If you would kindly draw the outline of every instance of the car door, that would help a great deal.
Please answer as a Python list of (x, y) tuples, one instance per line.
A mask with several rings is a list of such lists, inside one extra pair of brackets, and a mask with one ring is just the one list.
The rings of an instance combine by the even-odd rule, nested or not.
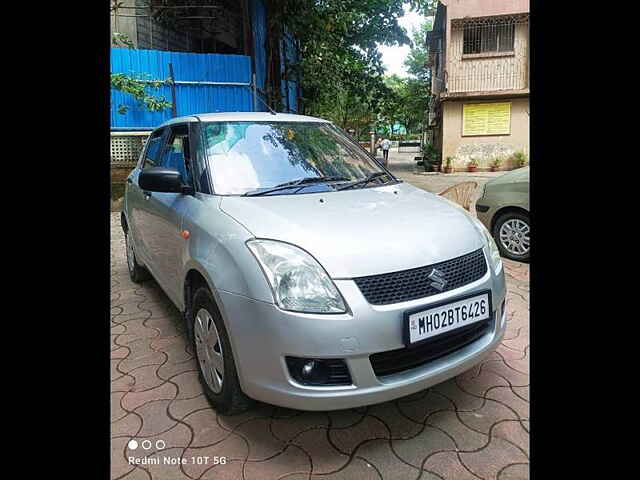
[(160, 165), (160, 157), (167, 129), (159, 128), (151, 133), (141, 154), (138, 164), (127, 179), (124, 210), (127, 218), (130, 235), (130, 239), (133, 243), (137, 259), (146, 266), (154, 274), (154, 267), (151, 263), (149, 252), (149, 243), (152, 238), (151, 228), (146, 210), (148, 206), (148, 198), (139, 187), (138, 180), (141, 170)]
[[(149, 237), (146, 239), (150, 261), (154, 268), (153, 273), (158, 282), (175, 304), (180, 305), (181, 295), (180, 289), (181, 279), (180, 266), (186, 243), (182, 235), (182, 217), (192, 195), (180, 193), (154, 192), (143, 192), (146, 202), (145, 214), (146, 218), (145, 225), (149, 226)], [(168, 126), (159, 162), (160, 166), (176, 169), (181, 173), (183, 184), (193, 188), (193, 183), (190, 165), (190, 156), (189, 131), (187, 123)]]

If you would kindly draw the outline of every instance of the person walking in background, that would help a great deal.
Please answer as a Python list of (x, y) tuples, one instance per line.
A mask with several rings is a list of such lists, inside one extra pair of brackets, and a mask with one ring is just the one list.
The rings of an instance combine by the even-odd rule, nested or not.
[(388, 158), (389, 150), (391, 146), (391, 142), (389, 139), (383, 138), (381, 142), (381, 146), (383, 151), (384, 165), (386, 166), (388, 163)]

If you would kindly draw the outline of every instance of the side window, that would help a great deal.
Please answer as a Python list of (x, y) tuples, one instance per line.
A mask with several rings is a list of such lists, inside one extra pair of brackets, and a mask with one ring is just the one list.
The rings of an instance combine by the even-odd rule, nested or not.
[(170, 127), (170, 131), (167, 142), (160, 159), (160, 165), (164, 167), (176, 169), (181, 173), (184, 183), (192, 185), (192, 177), (190, 169), (191, 162), (188, 127), (187, 125), (179, 125), (174, 127)]
[(164, 129), (158, 129), (152, 133), (150, 137), (147, 142), (144, 153), (144, 157), (142, 163), (141, 168), (144, 169), (156, 166), (159, 166), (160, 151), (162, 144)]

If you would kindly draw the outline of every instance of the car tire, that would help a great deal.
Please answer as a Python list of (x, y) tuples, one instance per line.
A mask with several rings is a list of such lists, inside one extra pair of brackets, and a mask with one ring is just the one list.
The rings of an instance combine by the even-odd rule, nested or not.
[[(254, 402), (245, 395), (240, 386), (231, 345), (226, 328), (217, 308), (213, 297), (209, 289), (201, 285), (192, 296), (192, 303), (187, 312), (189, 325), (189, 335), (191, 339), (198, 371), (198, 376), (206, 396), (210, 403), (217, 412), (224, 415), (233, 415), (241, 413), (249, 409)], [(222, 368), (218, 368), (222, 357)], [(208, 339), (205, 332), (210, 332)]]
[(140, 283), (146, 280), (150, 277), (148, 270), (144, 267), (138, 264), (135, 254), (133, 243), (130, 240), (128, 230), (125, 233), (125, 245), (128, 269), (131, 280), (135, 283)]
[[(530, 226), (529, 215), (523, 212), (508, 212), (499, 216), (495, 223), (493, 231), (493, 236), (502, 256), (513, 260), (528, 263), (530, 258), (530, 248), (529, 244)], [(509, 236), (512, 232), (520, 236), (515, 240), (520, 243), (509, 242)]]

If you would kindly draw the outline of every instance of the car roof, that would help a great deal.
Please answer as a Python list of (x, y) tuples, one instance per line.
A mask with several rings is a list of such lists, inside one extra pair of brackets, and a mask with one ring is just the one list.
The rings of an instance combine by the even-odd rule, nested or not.
[(163, 123), (158, 128), (177, 123), (195, 122), (199, 120), (205, 122), (254, 121), (283, 122), (304, 122), (329, 123), (329, 121), (315, 117), (294, 114), (282, 113), (272, 114), (268, 112), (220, 112), (218, 113), (201, 113), (174, 118)]

